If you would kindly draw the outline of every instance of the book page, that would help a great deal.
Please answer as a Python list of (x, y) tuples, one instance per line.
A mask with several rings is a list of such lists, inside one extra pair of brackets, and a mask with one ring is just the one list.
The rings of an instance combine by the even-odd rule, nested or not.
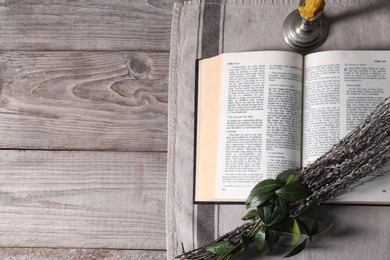
[(198, 79), (197, 104), (196, 141), (195, 166), (196, 170), (195, 175), (195, 201), (209, 201), (215, 198), (216, 175), (218, 151), (219, 111), (221, 80), (221, 55), (210, 59), (201, 60), (199, 63)]
[(218, 139), (217, 179), (216, 194), (217, 200), (244, 201), (255, 184), (266, 178), (272, 178), (283, 170), (300, 167), (302, 112), (302, 67), (303, 59), (301, 55), (288, 52), (275, 52), (271, 51), (234, 54), (223, 54), (221, 68), (220, 110)]
[[(313, 161), (326, 152), (335, 144), (357, 126), (374, 110), (377, 105), (390, 95), (390, 51), (327, 51), (308, 55), (304, 59), (305, 66), (304, 75), (304, 105), (303, 164), (306, 165)], [(386, 201), (390, 204), (390, 173), (382, 176), (338, 197), (337, 200), (353, 203), (381, 203)], [(371, 176), (380, 174), (390, 169), (388, 165), (382, 169), (375, 171)]]

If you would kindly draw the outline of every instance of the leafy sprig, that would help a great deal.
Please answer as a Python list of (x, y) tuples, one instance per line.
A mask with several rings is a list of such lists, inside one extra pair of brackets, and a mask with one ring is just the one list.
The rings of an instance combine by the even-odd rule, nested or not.
[[(313, 237), (321, 235), (329, 231), (333, 226), (333, 222), (327, 221), (314, 211), (316, 204), (309, 207), (310, 211), (301, 212), (297, 214), (291, 214), (289, 211), (289, 204), (305, 199), (311, 194), (311, 190), (296, 181), (295, 170), (282, 171), (275, 179), (267, 179), (260, 182), (252, 189), (246, 201), (246, 208), (251, 210), (246, 215), (242, 217), (242, 220), (249, 220), (254, 222), (253, 226), (249, 231), (242, 235), (239, 241), (235, 243), (231, 241), (225, 240), (214, 243), (210, 245), (206, 248), (208, 251), (218, 255), (218, 259), (223, 260), (230, 259), (234, 256), (247, 250), (252, 243), (258, 250), (260, 255), (264, 255), (273, 250), (278, 246), (290, 248), (289, 253), (284, 257), (290, 257), (299, 253), (304, 249), (308, 241), (311, 241)], [(320, 228), (319, 222), (324, 222), (327, 224), (324, 228)]]

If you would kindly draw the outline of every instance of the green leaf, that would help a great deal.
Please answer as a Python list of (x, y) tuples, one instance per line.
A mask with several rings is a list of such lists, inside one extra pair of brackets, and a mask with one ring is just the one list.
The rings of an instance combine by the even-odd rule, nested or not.
[(296, 176), (294, 175), (290, 175), (287, 180), (286, 183), (287, 184), (291, 183), (296, 181)]
[(260, 250), (262, 250), (264, 248), (266, 240), (266, 230), (265, 228), (261, 228), (256, 234), (254, 240), (256, 247)]
[(248, 237), (243, 235), (242, 237), (241, 235), (240, 242), (242, 246), (242, 250), (240, 251), (244, 251), (248, 250), (249, 245), (251, 241)]
[(310, 238), (311, 241), (311, 231), (306, 224), (305, 222), (304, 224), (304, 221), (298, 218), (295, 218), (295, 219), (298, 223), (301, 229), (301, 234), (302, 232), (302, 228), (306, 235), (307, 234)]
[(275, 200), (275, 204), (276, 206), (271, 218), (270, 224), (269, 225), (271, 226), (276, 224), (282, 221), (286, 218), (288, 213), (287, 208), (287, 202), (283, 199), (279, 197), (276, 197)]
[(284, 216), (285, 217), (287, 216), (288, 212), (287, 206), (287, 202), (282, 198), (280, 197), (276, 197), (275, 201), (276, 207), (280, 215)]
[(281, 187), (281, 185), (277, 183), (277, 181), (273, 179), (267, 179), (258, 183), (252, 190), (250, 194), (250, 196), (254, 196), (259, 195), (268, 194), (271, 192), (272, 192)]
[[(271, 193), (255, 195), (252, 197), (249, 205), (254, 208), (263, 204), (276, 194), (272, 193), (274, 192)], [(248, 200), (250, 198), (249, 196)]]
[(245, 203), (246, 207), (246, 209), (248, 209), (252, 206), (250, 204), (253, 198), (253, 196), (248, 196), (248, 197)]
[(290, 257), (296, 255), (303, 251), (306, 245), (307, 241), (307, 240), (306, 238), (303, 242), (298, 245), (284, 257), (287, 257), (285, 258)]
[(254, 207), (254, 208), (264, 203), (269, 199), (275, 195), (274, 192), (275, 190), (280, 188), (282, 186), (276, 182), (276, 180), (271, 179), (267, 179), (258, 183), (252, 190), (246, 201), (246, 208)]
[(277, 231), (287, 233), (285, 232), (290, 233), (293, 222), (291, 217), (286, 217), (284, 220), (277, 224), (272, 226), (273, 229)]
[(257, 207), (257, 212), (259, 217), (263, 222), (264, 224), (268, 225), (270, 223), (272, 214), (272, 209), (270, 204), (266, 204)]
[(283, 185), (288, 183), (288, 179), (292, 177), (289, 176), (294, 176), (295, 178), (295, 171), (297, 170), (291, 169), (284, 171), (278, 174), (276, 178), (276, 180), (278, 183), (283, 184)]
[(267, 233), (266, 238), (267, 244), (269, 248), (273, 248), (274, 244), (275, 246), (279, 240), (279, 235), (276, 231), (272, 230), (268, 230)]
[(288, 216), (284, 215), (279, 215), (281, 214), (277, 211), (275, 211), (273, 215), (272, 216), (272, 217), (268, 226), (273, 226), (277, 225), (284, 220)]
[(296, 219), (293, 218), (293, 224), (291, 232), (291, 237), (290, 246), (294, 246), (299, 242), (301, 234), (299, 226), (296, 220)]
[(307, 197), (311, 194), (310, 190), (308, 189), (304, 186), (296, 182), (292, 182), (294, 183), (290, 183), (275, 191), (275, 194), (280, 197), (288, 201), (293, 202), (303, 199)]
[(252, 210), (248, 212), (245, 216), (240, 219), (244, 220), (247, 220), (252, 219), (258, 217), (257, 212), (256, 210)]
[(221, 241), (212, 244), (206, 247), (206, 250), (215, 254), (220, 255), (225, 255), (232, 251), (235, 247), (235, 245), (227, 241)]
[(278, 210), (275, 208), (270, 219), (268, 226), (270, 226), (274, 225), (283, 220), (282, 216), (280, 215)]

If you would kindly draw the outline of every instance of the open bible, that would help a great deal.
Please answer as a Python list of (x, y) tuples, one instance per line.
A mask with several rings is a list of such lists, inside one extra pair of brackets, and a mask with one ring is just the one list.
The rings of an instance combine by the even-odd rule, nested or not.
[[(314, 53), (304, 56), (292, 52), (274, 51), (229, 53), (198, 61), (198, 68), (195, 163), (195, 202), (244, 202), (253, 186), (263, 179), (273, 178), (282, 171), (289, 169), (303, 167), (318, 158), (363, 121), (370, 112), (382, 101), (390, 95), (390, 51), (330, 51)], [(370, 204), (390, 204), (390, 174), (382, 174), (390, 169), (388, 164), (374, 172), (372, 176), (381, 175), (335, 198), (335, 202)]]

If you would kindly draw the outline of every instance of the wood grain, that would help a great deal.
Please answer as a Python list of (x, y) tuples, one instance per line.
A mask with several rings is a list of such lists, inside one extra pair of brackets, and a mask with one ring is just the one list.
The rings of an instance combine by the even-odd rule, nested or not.
[(88, 260), (92, 259), (105, 260), (153, 260), (166, 259), (166, 251), (136, 250), (116, 250), (94, 249), (63, 249), (41, 248), (0, 248), (0, 259), (15, 260)]
[(0, 56), (0, 123), (0, 148), (35, 149), (98, 150), (133, 151), (166, 151), (167, 133), (167, 94), (169, 53), (113, 52), (2, 52)]
[(146, 249), (165, 249), (165, 201), (166, 179), (166, 153), (86, 152), (50, 151), (11, 151), (0, 151), (0, 247), (44, 247)]
[(93, 1), (75, 0), (71, 1), (53, 0), (43, 0), (39, 1), (27, 0), (10, 1), (4, 0), (0, 2), (0, 50), (140, 50), (169, 51), (171, 19), (174, 0), (133, 0), (129, 1), (113, 0), (108, 1), (98, 0)]

